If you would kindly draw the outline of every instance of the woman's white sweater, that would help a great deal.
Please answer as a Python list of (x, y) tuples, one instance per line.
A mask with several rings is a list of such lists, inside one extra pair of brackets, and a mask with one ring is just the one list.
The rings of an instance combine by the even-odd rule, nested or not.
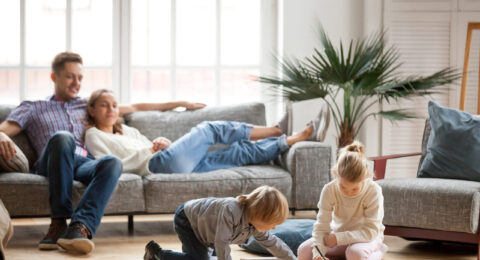
[(148, 170), (148, 162), (153, 155), (150, 150), (153, 145), (153, 143), (140, 133), (137, 129), (122, 124), (122, 135), (118, 134), (113, 134), (102, 131), (95, 127), (89, 128), (86, 132), (85, 137), (85, 141), (88, 151), (97, 159), (98, 159), (106, 155), (114, 155), (121, 159), (123, 166), (123, 172), (130, 173), (134, 173), (142, 176), (150, 174), (152, 173)]

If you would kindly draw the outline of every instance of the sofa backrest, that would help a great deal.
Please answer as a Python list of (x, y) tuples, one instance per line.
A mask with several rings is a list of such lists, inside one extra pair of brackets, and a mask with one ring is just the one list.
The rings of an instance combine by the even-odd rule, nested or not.
[(159, 136), (165, 137), (173, 141), (188, 133), (192, 127), (204, 121), (212, 121), (219, 120), (244, 122), (256, 125), (266, 125), (265, 112), (265, 107), (263, 103), (245, 103), (236, 105), (206, 107), (200, 110), (179, 112), (177, 111), (168, 111), (164, 112), (156, 111), (148, 111), (131, 113), (124, 116), (125, 123), (136, 128), (144, 135), (151, 140)]
[[(163, 136), (168, 138), (173, 141), (177, 139), (186, 133), (194, 126), (203, 121), (223, 120), (244, 122), (256, 125), (265, 125), (265, 106), (261, 103), (246, 103), (237, 105), (208, 107), (199, 110), (179, 112), (175, 111), (168, 111), (164, 112), (154, 111), (135, 112), (124, 116), (125, 123), (136, 128), (151, 140), (159, 136)], [(13, 138), (13, 140), (23, 152), (27, 158), (30, 164), (30, 170), (37, 159), (37, 155), (34, 149), (25, 133), (22, 132)], [(0, 105), (0, 122), (4, 121), (8, 115), (16, 106), (12, 105)]]
[[(22, 130), (22, 132), (13, 138), (12, 138), (15, 143), (23, 152), (27, 158), (29, 162), (31, 170), (33, 165), (37, 159), (37, 155), (34, 149), (25, 133)], [(3, 122), (9, 114), (16, 106), (12, 105), (0, 105), (0, 122)]]

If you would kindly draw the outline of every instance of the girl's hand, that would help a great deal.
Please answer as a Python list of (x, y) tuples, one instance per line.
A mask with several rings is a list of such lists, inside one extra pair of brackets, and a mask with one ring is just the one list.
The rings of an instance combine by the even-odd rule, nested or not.
[(160, 151), (165, 149), (171, 145), (171, 141), (168, 139), (164, 137), (158, 137), (151, 143), (153, 143), (153, 147), (152, 148), (153, 152), (155, 152)]
[(324, 237), (324, 243), (328, 248), (332, 248), (336, 246), (337, 246), (337, 242), (336, 237), (334, 234), (329, 234), (325, 236)]
[(330, 260), (326, 257), (322, 259), (322, 257), (317, 257), (312, 260)]

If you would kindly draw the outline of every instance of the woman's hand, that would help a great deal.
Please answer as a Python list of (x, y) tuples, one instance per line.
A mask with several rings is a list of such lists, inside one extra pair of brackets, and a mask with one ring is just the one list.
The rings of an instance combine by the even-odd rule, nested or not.
[(337, 242), (336, 237), (334, 234), (329, 234), (325, 236), (324, 237), (324, 243), (328, 248), (332, 248), (336, 246), (337, 246)]
[(160, 151), (165, 149), (171, 145), (171, 141), (168, 139), (164, 137), (159, 137), (154, 140), (153, 141), (153, 147), (151, 148), (153, 151), (154, 152)]
[(187, 110), (195, 110), (200, 109), (205, 107), (206, 105), (202, 103), (194, 103), (186, 102), (186, 104), (184, 105)]

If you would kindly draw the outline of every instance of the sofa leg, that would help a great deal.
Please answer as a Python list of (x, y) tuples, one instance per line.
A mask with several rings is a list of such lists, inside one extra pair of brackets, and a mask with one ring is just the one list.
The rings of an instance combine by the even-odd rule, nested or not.
[(295, 216), (296, 211), (294, 210), (296, 209), (291, 209), (291, 215), (294, 216)]
[(480, 241), (479, 239), (477, 246), (477, 260), (480, 260)]
[(134, 231), (134, 215), (128, 215), (128, 231), (129, 235), (133, 235)]

